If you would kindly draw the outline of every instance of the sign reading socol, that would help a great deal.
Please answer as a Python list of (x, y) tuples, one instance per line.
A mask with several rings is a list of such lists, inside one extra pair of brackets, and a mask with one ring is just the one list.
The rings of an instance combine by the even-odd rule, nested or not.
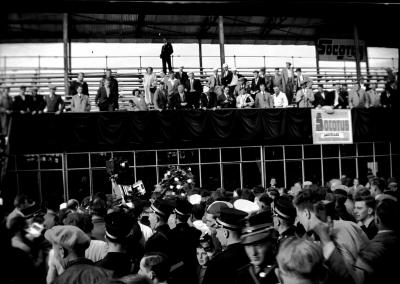
[(353, 142), (352, 123), (350, 110), (335, 110), (332, 112), (327, 112), (323, 109), (312, 109), (311, 111), (312, 119), (313, 144), (352, 144)]
[[(319, 56), (319, 60), (324, 61), (335, 61), (339, 60), (344, 61), (356, 61), (356, 49), (354, 44), (354, 40), (350, 39), (319, 39), (317, 43), (317, 51)], [(366, 61), (366, 50), (364, 41), (359, 41), (359, 45), (360, 61)]]

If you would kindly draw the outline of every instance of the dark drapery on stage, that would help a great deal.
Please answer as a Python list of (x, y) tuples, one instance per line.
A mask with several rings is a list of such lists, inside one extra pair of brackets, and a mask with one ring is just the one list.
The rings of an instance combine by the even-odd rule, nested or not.
[[(178, 111), (118, 112), (66, 113), (59, 115), (51, 114), (35, 115), (13, 115), (9, 141), (11, 154), (34, 153), (50, 153), (86, 151), (106, 151), (169, 148), (232, 146), (243, 145), (292, 144), (301, 144), (312, 143), (311, 113), (310, 109), (287, 108), (289, 109), (248, 109), (240, 110), (232, 109), (212, 111), (195, 110), (191, 111)], [(393, 140), (397, 131), (397, 125), (400, 121), (400, 112), (386, 109), (352, 109), (354, 142), (385, 140)]]

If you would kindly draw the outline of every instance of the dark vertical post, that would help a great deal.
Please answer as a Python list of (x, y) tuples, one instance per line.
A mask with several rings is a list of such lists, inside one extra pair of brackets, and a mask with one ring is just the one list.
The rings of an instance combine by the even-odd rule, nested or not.
[(354, 40), (355, 45), (356, 63), (357, 81), (357, 83), (360, 83), (361, 79), (361, 73), (360, 58), (359, 41), (358, 29), (356, 25), (357, 24), (353, 24)]
[(72, 45), (71, 40), (69, 36), (68, 45), (68, 70), (70, 74), (72, 71), (72, 58), (71, 43)]
[(317, 79), (318, 84), (320, 81), (320, 70), (319, 61), (320, 61), (317, 45), (315, 42), (316, 61)]
[(63, 15), (63, 37), (64, 57), (64, 86), (65, 90), (64, 90), (66, 97), (68, 94), (68, 89), (69, 84), (68, 79), (68, 44), (69, 40), (68, 31), (68, 15), (69, 14), (65, 13)]
[(202, 52), (202, 42), (200, 38), (198, 39), (199, 53), (199, 60), (200, 70), (200, 74), (203, 75), (203, 67)]
[(222, 67), (222, 66), (225, 62), (224, 42), (224, 31), (223, 20), (223, 16), (219, 16), (218, 22), (219, 26), (219, 35), (220, 51), (221, 67), (221, 71), (223, 70)]

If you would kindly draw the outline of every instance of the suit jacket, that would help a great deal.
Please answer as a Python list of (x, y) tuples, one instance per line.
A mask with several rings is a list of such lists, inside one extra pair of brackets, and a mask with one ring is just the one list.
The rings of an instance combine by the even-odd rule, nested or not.
[(206, 284), (235, 283), (236, 279), (236, 271), (240, 268), (244, 266), (249, 263), (249, 259), (246, 253), (244, 247), (240, 243), (236, 243), (228, 246), (224, 251), (214, 256), (214, 257), (208, 264), (204, 277), (202, 284)]
[(185, 85), (187, 80), (188, 80), (188, 77), (187, 72), (182, 72), (182, 76), (180, 72), (176, 72), (175, 74), (175, 78), (181, 81), (179, 82), (184, 85)]
[(314, 98), (314, 94), (312, 90), (308, 88), (305, 89), (305, 95), (303, 89), (297, 91), (296, 96), (296, 102), (298, 105), (298, 107), (302, 108), (313, 107)]
[(89, 112), (91, 107), (89, 97), (86, 95), (82, 94), (80, 98), (78, 94), (77, 94), (73, 96), (71, 100), (71, 111), (74, 112)]
[(312, 82), (311, 78), (303, 74), (302, 75), (302, 81), (301, 78), (298, 76), (296, 77), (294, 86), (296, 93), (298, 89), (301, 89), (301, 85), (303, 82), (307, 82), (307, 87), (311, 88), (312, 84)]
[(115, 89), (112, 89), (110, 86), (110, 93), (108, 98), (107, 96), (107, 92), (105, 87), (104, 86), (99, 88), (97, 94), (95, 98), (95, 102), (100, 106), (112, 105), (114, 109), (118, 109), (118, 93), (115, 93)]
[(234, 97), (230, 96), (226, 97), (227, 96), (223, 93), (217, 96), (217, 106), (221, 108), (235, 108), (235, 105), (236, 101)]
[(261, 83), (265, 83), (264, 78), (258, 77), (257, 84), (255, 78), (252, 79), (251, 84), (251, 91), (256, 92), (256, 93), (260, 91), (260, 87)]
[(158, 88), (155, 92), (153, 100), (154, 108), (157, 110), (162, 110), (166, 108), (168, 100), (167, 101), (167, 96), (166, 91), (162, 90)]
[(46, 103), (43, 96), (41, 95), (36, 95), (31, 97), (29, 104), (30, 103), (28, 107), (30, 111), (43, 111), (46, 105)]
[(56, 112), (60, 110), (62, 111), (64, 107), (64, 103), (60, 95), (54, 95), (51, 99), (49, 95), (45, 97), (47, 112), (51, 113), (52, 112)]
[(25, 95), (25, 99), (22, 99), (22, 96), (18, 95), (16, 97), (15, 95), (12, 105), (13, 110), (18, 112), (23, 111), (27, 112), (28, 110), (29, 112), (29, 105), (31, 105), (31, 96), (27, 95)]
[(176, 78), (173, 82), (170, 80), (167, 81), (167, 90), (168, 96), (172, 96), (171, 95), (178, 92), (178, 86), (180, 83), (181, 82), (177, 79)]
[(173, 52), (173, 48), (171, 43), (167, 42), (167, 43), (162, 45), (161, 54), (160, 53), (160, 58), (168, 58)]
[(173, 254), (172, 241), (170, 235), (171, 231), (167, 223), (163, 225), (156, 228), (156, 232), (148, 239), (145, 245), (144, 251), (145, 253), (156, 252), (160, 252), (166, 254), (170, 259)]
[(89, 96), (88, 86), (89, 85), (85, 82), (72, 81), (70, 84), (70, 90), (69, 92), (72, 96), (77, 94), (77, 88), (80, 86), (82, 86), (82, 93)]
[(217, 106), (217, 98), (215, 93), (211, 92), (209, 92), (209, 96), (207, 98), (207, 94), (203, 93), (202, 93), (200, 98), (201, 108), (205, 108), (209, 109), (213, 108)]
[(355, 91), (354, 89), (350, 91), (349, 96), (349, 106), (350, 108), (357, 107), (355, 108), (359, 107), (362, 108), (366, 106), (367, 101), (365, 92), (364, 90), (360, 88), (358, 91)]
[(213, 74), (208, 78), (207, 85), (210, 88), (210, 92), (214, 92), (214, 87), (217, 86), (221, 86), (221, 78), (219, 74), (216, 77), (215, 74)]
[(233, 76), (233, 75), (232, 71), (228, 70), (226, 73), (224, 70), (221, 80), (221, 84), (224, 86), (226, 86), (230, 84), (232, 80)]
[[(116, 93), (118, 96), (119, 92), (118, 81), (113, 77), (111, 77), (109, 78), (110, 82), (110, 88), (112, 91), (112, 93)], [(104, 76), (100, 82), (100, 87), (103, 87), (104, 85), (104, 83), (106, 79)]]
[(325, 99), (320, 92), (315, 93), (314, 98), (315, 98), (314, 102), (314, 106), (317, 107), (319, 104), (322, 108), (322, 106), (333, 106), (333, 104), (334, 96), (332, 99), (332, 94), (330, 93), (331, 92), (323, 91), (324, 93)]
[[(201, 83), (199, 79), (193, 79), (193, 87), (196, 93), (197, 92), (199, 93), (202, 92), (202, 87)], [(185, 89), (186, 87), (187, 92), (190, 92), (191, 88), (191, 84), (190, 79), (188, 79), (185, 84)]]
[[(181, 97), (179, 93), (175, 93), (170, 97), (169, 104), (169, 109), (185, 109), (189, 107), (189, 106), (187, 103), (186, 94), (184, 94), (183, 99)], [(186, 103), (186, 105), (182, 105), (182, 103)]]
[(282, 69), (282, 82), (283, 92), (285, 92), (288, 84), (292, 84), (294, 83), (294, 79), (295, 75), (293, 68), (290, 68), (291, 74), (292, 72), (292, 76), (290, 79), (288, 73), (289, 73), (289, 69), (285, 67), (285, 68)]
[(399, 101), (398, 96), (399, 96), (398, 92), (397, 92), (393, 90), (386, 90), (381, 93), (381, 104), (382, 106), (391, 108), (392, 107), (398, 107), (399, 105)]
[(348, 99), (349, 95), (347, 91), (340, 91), (339, 93), (339, 97), (338, 99), (339, 103), (340, 104), (335, 107), (335, 108), (339, 108), (340, 107), (342, 109), (346, 109), (348, 106)]
[(274, 106), (274, 104), (273, 99), (270, 93), (265, 91), (263, 94), (260, 90), (260, 92), (256, 94), (255, 101), (255, 108), (273, 108)]
[(370, 107), (379, 107), (381, 105), (381, 101), (380, 97), (381, 93), (380, 95), (376, 90), (374, 91), (370, 89), (370, 90), (367, 91), (366, 94), (367, 105)]
[(146, 104), (145, 99), (144, 97), (140, 97), (134, 96), (132, 100), (133, 100), (134, 106), (134, 111), (147, 111), (148, 109)]
[(285, 90), (283, 88), (283, 78), (281, 74), (277, 76), (275, 75), (271, 78), (273, 78), (273, 83), (273, 87), (279, 87), (280, 90), (284, 92)]

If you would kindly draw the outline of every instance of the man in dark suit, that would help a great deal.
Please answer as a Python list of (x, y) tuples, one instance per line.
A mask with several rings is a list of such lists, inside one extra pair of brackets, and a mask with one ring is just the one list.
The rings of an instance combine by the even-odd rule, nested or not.
[(162, 60), (163, 72), (166, 73), (166, 65), (168, 65), (168, 69), (171, 73), (172, 71), (171, 60), (171, 56), (173, 52), (173, 48), (171, 43), (168, 42), (166, 38), (163, 39), (164, 44), (163, 44), (161, 52), (160, 57)]
[(72, 96), (77, 94), (77, 89), (80, 85), (82, 88), (82, 94), (89, 96), (88, 85), (84, 80), (84, 73), (80, 72), (79, 74), (78, 72), (77, 80), (72, 81), (70, 84), (70, 95)]
[(192, 204), (186, 199), (179, 198), (176, 202), (176, 207), (174, 210), (176, 227), (172, 229), (170, 234), (174, 249), (172, 258), (171, 260), (172, 264), (177, 266), (182, 263), (184, 264), (172, 273), (173, 283), (197, 283), (197, 268), (198, 264), (197, 259), (197, 246), (199, 243), (201, 232), (188, 224), (188, 220), (192, 213)]
[(222, 86), (226, 86), (230, 84), (232, 80), (233, 76), (233, 74), (229, 69), (229, 68), (228, 64), (224, 63), (223, 66), (221, 82)]
[(31, 103), (31, 97), (26, 95), (26, 88), (25, 86), (21, 86), (20, 89), (20, 93), (16, 96), (14, 97), (14, 101), (12, 105), (13, 109), (14, 112), (19, 113), (25, 113), (30, 112), (29, 107), (29, 106)]
[(244, 212), (233, 208), (222, 208), (220, 216), (216, 220), (219, 227), (217, 229), (217, 237), (221, 243), (221, 244), (227, 248), (222, 252), (216, 255), (209, 263), (203, 279), (203, 284), (236, 283), (236, 271), (250, 262), (245, 250), (241, 243), (240, 237), (243, 226), (244, 219), (248, 214)]
[(195, 73), (191, 72), (189, 74), (189, 78), (186, 82), (185, 87), (186, 93), (187, 91), (187, 97), (188, 103), (190, 108), (194, 107), (195, 109), (199, 108), (200, 95), (202, 91), (202, 86), (200, 80), (194, 78), (194, 74)]
[(116, 93), (116, 89), (112, 87), (111, 82), (113, 82), (109, 79), (106, 79), (103, 86), (100, 87), (95, 98), (95, 101), (98, 106), (100, 111), (113, 111), (118, 108), (118, 93)]
[(319, 85), (318, 87), (318, 91), (314, 96), (314, 106), (317, 107), (329, 106), (333, 106), (333, 103), (332, 94), (328, 92), (323, 89), (323, 85)]
[(156, 252), (160, 252), (166, 255), (170, 258), (173, 256), (172, 242), (170, 234), (171, 231), (168, 222), (169, 217), (173, 210), (173, 205), (169, 201), (161, 199), (157, 199), (150, 207), (152, 212), (149, 215), (150, 226), (155, 232), (147, 241), (145, 245), (144, 251), (145, 253)]
[(179, 71), (175, 73), (175, 78), (179, 80), (180, 80), (180, 84), (181, 84), (185, 85), (188, 79), (188, 73), (183, 71), (184, 67), (185, 66), (181, 66), (179, 69)]
[(178, 89), (177, 93), (173, 93), (170, 98), (169, 101), (169, 109), (186, 109), (190, 106), (188, 106), (187, 98), (186, 94), (184, 90), (184, 87), (181, 83), (179, 86), (178, 84)]
[[(207, 91), (201, 94), (200, 103), (200, 108), (204, 110), (209, 109), (215, 109), (217, 106), (217, 96), (215, 92), (210, 92), (209, 87)], [(221, 87), (217, 86), (219, 87), (216, 87), (215, 91), (220, 94), (222, 91)]]
[(264, 78), (263, 80), (260, 76), (259, 78), (259, 71), (257, 70), (253, 71), (254, 77), (251, 82), (251, 94), (253, 98), (254, 98), (256, 94), (260, 91), (260, 87), (261, 83), (264, 83)]
[(348, 92), (342, 89), (340, 84), (339, 83), (335, 83), (334, 86), (334, 91), (332, 91), (332, 95), (334, 98), (334, 108), (339, 109), (346, 109), (348, 106)]

